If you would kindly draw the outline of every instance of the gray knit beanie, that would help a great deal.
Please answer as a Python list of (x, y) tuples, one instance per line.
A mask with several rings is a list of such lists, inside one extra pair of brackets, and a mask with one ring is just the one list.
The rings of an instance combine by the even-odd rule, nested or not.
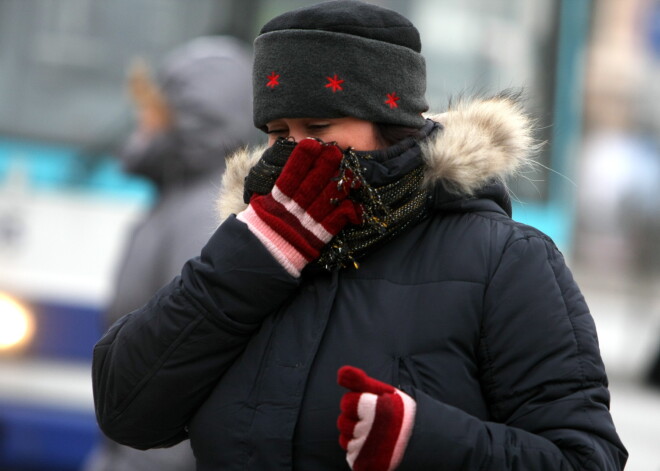
[(288, 12), (273, 19), (264, 26), (254, 43), (255, 54), (253, 71), (254, 125), (262, 130), (269, 121), (284, 118), (336, 118), (350, 116), (377, 123), (385, 123), (420, 128), (425, 124), (421, 114), (429, 108), (425, 99), (426, 81), (426, 67), (418, 31), (410, 21), (394, 11), (356, 0), (336, 0), (322, 3)]

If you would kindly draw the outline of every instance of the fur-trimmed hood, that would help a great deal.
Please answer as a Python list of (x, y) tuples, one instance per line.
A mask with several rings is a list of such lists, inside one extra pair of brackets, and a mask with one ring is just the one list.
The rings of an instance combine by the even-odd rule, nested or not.
[[(457, 196), (473, 196), (477, 191), (495, 180), (503, 182), (530, 164), (538, 146), (533, 136), (533, 123), (523, 110), (522, 104), (513, 95), (504, 94), (488, 99), (460, 100), (450, 106), (446, 112), (427, 117), (441, 124), (443, 129), (422, 142), (422, 153), (426, 167), (425, 184), (431, 187), (441, 183), (446, 190)], [(266, 146), (242, 149), (228, 160), (217, 205), (219, 218), (223, 220), (231, 214), (240, 212), (247, 207), (243, 200), (243, 186), (245, 177), (264, 152)]]

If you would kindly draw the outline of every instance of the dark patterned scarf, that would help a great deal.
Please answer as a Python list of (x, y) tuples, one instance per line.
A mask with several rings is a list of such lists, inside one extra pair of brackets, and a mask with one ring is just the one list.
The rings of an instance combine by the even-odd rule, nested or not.
[[(350, 225), (341, 230), (322, 251), (317, 263), (327, 270), (349, 266), (359, 267), (358, 261), (382, 244), (394, 238), (428, 216), (427, 205), (428, 191), (421, 187), (424, 173), (419, 146), (414, 138), (408, 138), (401, 143), (386, 150), (372, 153), (356, 152), (350, 149), (345, 151), (338, 177), (339, 185), (346, 172), (350, 170), (362, 184), (353, 190), (350, 198), (363, 206), (363, 223), (359, 225)], [(247, 204), (253, 193), (266, 194), (270, 192), (285, 163), (296, 145), (294, 140), (279, 139), (276, 143), (265, 151), (261, 159), (250, 171), (245, 180), (244, 199)], [(383, 160), (391, 157), (393, 153), (399, 158), (403, 153), (408, 154), (403, 156), (404, 163), (393, 176), (379, 176), (374, 174), (388, 173), (391, 169), (379, 172)]]

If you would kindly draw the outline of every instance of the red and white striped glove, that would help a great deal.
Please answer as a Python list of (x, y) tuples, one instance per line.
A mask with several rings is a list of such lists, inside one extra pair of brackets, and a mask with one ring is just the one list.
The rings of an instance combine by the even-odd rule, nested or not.
[(337, 424), (340, 433), (339, 444), (347, 453), (347, 461), (353, 471), (392, 471), (400, 464), (413, 428), (416, 409), (416, 403), (411, 397), (390, 385), (367, 376), (364, 371), (350, 366), (343, 366), (338, 373), (338, 384), (352, 391), (344, 394), (340, 404), (341, 412)]
[(237, 216), (264, 245), (280, 264), (292, 275), (298, 277), (302, 269), (310, 262), (319, 257), (321, 249), (348, 223), (359, 224), (361, 220), (361, 206), (348, 199), (350, 189), (357, 186), (349, 171), (339, 180), (342, 151), (337, 145), (323, 143), (311, 138), (301, 141), (296, 145), (276, 181), (271, 193), (265, 195), (255, 194), (251, 197), (249, 206)]

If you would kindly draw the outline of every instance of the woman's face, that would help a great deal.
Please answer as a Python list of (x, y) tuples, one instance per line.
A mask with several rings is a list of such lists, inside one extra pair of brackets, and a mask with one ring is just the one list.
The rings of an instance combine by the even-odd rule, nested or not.
[(343, 150), (349, 147), (359, 151), (367, 151), (380, 149), (386, 147), (379, 137), (376, 127), (372, 122), (351, 117), (323, 119), (315, 118), (282, 118), (267, 123), (268, 142), (269, 146), (274, 144), (279, 137), (292, 137), (298, 142), (306, 138), (317, 138), (327, 142), (336, 142)]

